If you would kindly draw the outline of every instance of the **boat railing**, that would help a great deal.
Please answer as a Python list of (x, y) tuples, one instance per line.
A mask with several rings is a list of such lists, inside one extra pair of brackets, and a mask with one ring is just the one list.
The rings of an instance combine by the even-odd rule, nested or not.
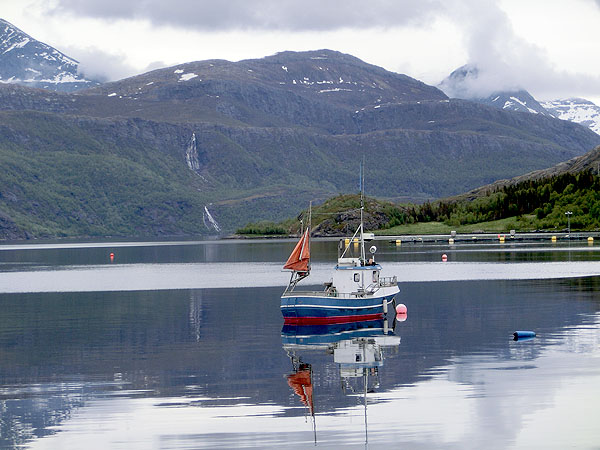
[(391, 287), (397, 285), (397, 276), (391, 277), (385, 277), (379, 278), (378, 282), (371, 284), (366, 288), (363, 291), (359, 290), (359, 293), (373, 294), (383, 287)]
[(379, 286), (381, 287), (385, 287), (396, 286), (397, 284), (397, 276), (392, 276), (394, 277), (381, 277), (379, 280)]
[(397, 276), (391, 277), (381, 277), (378, 283), (370, 285), (364, 289), (359, 289), (358, 291), (349, 293), (342, 293), (338, 291), (333, 287), (331, 282), (324, 283), (325, 290), (315, 291), (298, 291), (286, 290), (283, 295), (289, 295), (315, 297), (322, 297), (324, 293), (327, 297), (344, 298), (360, 298), (372, 294), (383, 287), (390, 287), (397, 286)]

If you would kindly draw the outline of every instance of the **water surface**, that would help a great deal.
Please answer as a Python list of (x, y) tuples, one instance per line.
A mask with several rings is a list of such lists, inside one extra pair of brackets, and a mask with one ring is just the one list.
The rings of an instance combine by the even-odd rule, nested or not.
[[(379, 241), (377, 256), (387, 274), (397, 274), (402, 281), (400, 297), (409, 309), (406, 321), (385, 324), (394, 329), (386, 334), (381, 322), (341, 329), (284, 328), (278, 301), (287, 276), (279, 270), (294, 243), (285, 241), (152, 243), (48, 245), (2, 247), (0, 259), (0, 448), (147, 449), (310, 447), (339, 448), (340, 442), (350, 447), (465, 448), (597, 448), (600, 441), (598, 425), (600, 390), (600, 272), (596, 247), (541, 244), (527, 245), (395, 245)], [(311, 366), (314, 416), (287, 381), (301, 363)], [(336, 242), (316, 242), (316, 282), (327, 277), (335, 256)], [(340, 363), (340, 354), (354, 346), (382, 352), (378, 364)], [(518, 329), (536, 330), (537, 338), (514, 342), (512, 332)], [(440, 263), (441, 252), (448, 254), (449, 263)]]

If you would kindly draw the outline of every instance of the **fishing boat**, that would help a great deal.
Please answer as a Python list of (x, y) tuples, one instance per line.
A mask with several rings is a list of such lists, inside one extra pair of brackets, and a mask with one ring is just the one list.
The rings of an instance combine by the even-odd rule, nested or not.
[(310, 212), (307, 226), (284, 266), (284, 270), (291, 271), (290, 281), (281, 298), (281, 310), (285, 324), (334, 324), (382, 319), (390, 308), (394, 308), (395, 298), (399, 291), (396, 277), (380, 277), (382, 268), (375, 260), (376, 247), (371, 245), (369, 258), (366, 257), (365, 246), (365, 235), (363, 222), (364, 202), (363, 188), (361, 189), (360, 224), (351, 238), (340, 240), (338, 248), (338, 259), (331, 278), (324, 286), (324, 290), (312, 291), (301, 291), (296, 289), (299, 282), (310, 275)]

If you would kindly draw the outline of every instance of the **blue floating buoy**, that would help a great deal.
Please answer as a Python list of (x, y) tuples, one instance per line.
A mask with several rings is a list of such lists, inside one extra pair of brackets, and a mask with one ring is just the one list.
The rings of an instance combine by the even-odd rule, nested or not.
[(513, 334), (514, 340), (530, 338), (529, 339), (536, 337), (536, 333), (533, 331), (515, 331)]

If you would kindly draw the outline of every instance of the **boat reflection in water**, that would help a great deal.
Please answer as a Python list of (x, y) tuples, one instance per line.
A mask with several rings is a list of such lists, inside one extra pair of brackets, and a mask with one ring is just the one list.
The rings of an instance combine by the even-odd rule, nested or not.
[(325, 352), (333, 355), (333, 360), (339, 371), (342, 392), (349, 395), (359, 395), (363, 397), (364, 409), (365, 443), (368, 443), (367, 414), (367, 393), (374, 392), (379, 386), (379, 370), (384, 364), (384, 349), (398, 348), (401, 338), (394, 334), (393, 326), (389, 328), (387, 320), (372, 320), (332, 325), (284, 325), (282, 329), (282, 343), (291, 361), (293, 370), (287, 377), (288, 384), (306, 407), (306, 414), (311, 416), (315, 443), (317, 442), (313, 378), (313, 366), (303, 358), (310, 357), (310, 353), (316, 351)]

